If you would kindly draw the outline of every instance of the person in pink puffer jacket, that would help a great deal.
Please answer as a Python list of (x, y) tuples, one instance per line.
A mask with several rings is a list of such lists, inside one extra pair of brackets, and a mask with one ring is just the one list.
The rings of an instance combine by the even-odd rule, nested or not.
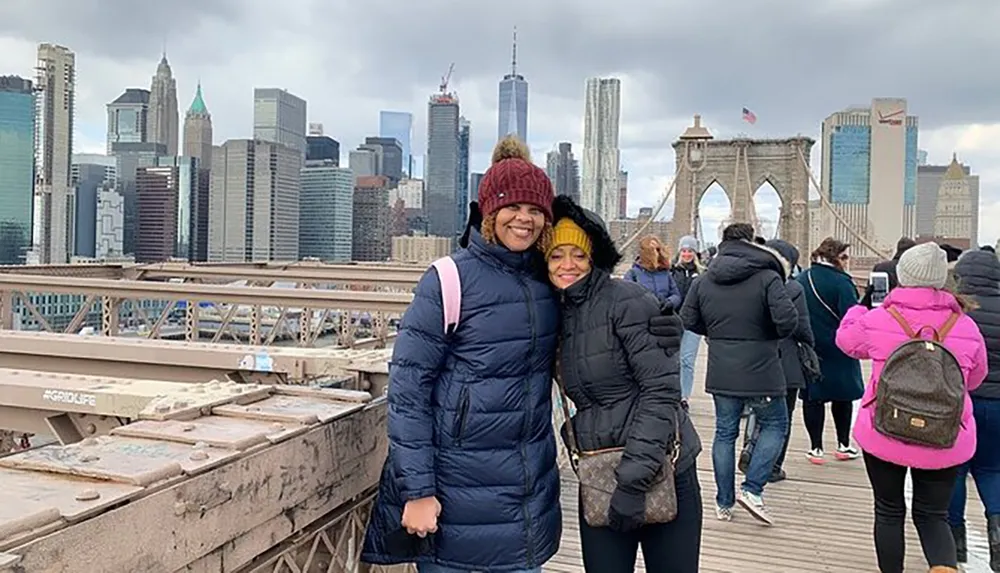
[[(915, 332), (924, 326), (940, 328), (954, 312), (961, 315), (942, 343), (956, 356), (965, 376), (967, 391), (974, 390), (983, 382), (988, 369), (985, 342), (976, 323), (964, 313), (969, 303), (944, 289), (949, 268), (945, 252), (934, 243), (926, 243), (907, 250), (898, 261), (899, 287), (891, 291), (881, 307), (870, 310), (870, 295), (846, 313), (837, 331), (836, 344), (846, 354), (854, 358), (872, 360), (872, 375), (865, 389), (854, 428), (854, 438), (862, 450), (875, 501), (875, 544), (880, 570), (884, 573), (902, 572), (905, 552), (903, 531), (905, 515), (904, 483), (908, 468), (913, 474), (913, 516), (931, 571), (956, 571), (957, 564), (954, 540), (947, 521), (947, 511), (958, 467), (972, 458), (976, 448), (976, 431), (971, 400), (967, 392), (960, 434), (952, 448), (940, 449), (905, 443), (876, 431), (874, 421), (876, 387), (885, 361), (908, 338), (900, 325), (885, 309), (895, 308)], [(925, 334), (929, 339), (931, 332), (926, 328)]]

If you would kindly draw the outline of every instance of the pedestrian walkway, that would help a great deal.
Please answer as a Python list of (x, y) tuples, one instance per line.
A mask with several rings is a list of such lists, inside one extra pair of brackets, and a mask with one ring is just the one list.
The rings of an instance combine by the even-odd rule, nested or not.
[[(761, 527), (744, 511), (737, 506), (732, 523), (720, 522), (714, 516), (715, 487), (711, 464), (711, 448), (714, 431), (714, 413), (711, 398), (702, 390), (707, 353), (703, 344), (696, 371), (696, 390), (691, 402), (691, 416), (703, 441), (704, 451), (698, 459), (705, 513), (700, 573), (853, 573), (861, 571), (877, 571), (872, 536), (873, 515), (871, 494), (862, 460), (839, 462), (831, 460), (821, 467), (809, 463), (804, 456), (808, 443), (800, 412), (795, 411), (791, 445), (786, 463), (787, 481), (767, 486), (764, 498), (776, 522), (774, 528)], [(582, 572), (575, 479), (570, 472), (564, 472), (562, 502), (564, 529), (560, 553), (544, 567), (548, 573)], [(908, 523), (907, 538), (907, 571), (927, 571), (914, 527)], [(978, 524), (983, 513), (982, 505), (973, 493), (966, 513)], [(827, 444), (836, 444), (831, 420), (827, 429)], [(967, 571), (989, 571), (970, 566)], [(635, 571), (645, 571), (640, 562)]]

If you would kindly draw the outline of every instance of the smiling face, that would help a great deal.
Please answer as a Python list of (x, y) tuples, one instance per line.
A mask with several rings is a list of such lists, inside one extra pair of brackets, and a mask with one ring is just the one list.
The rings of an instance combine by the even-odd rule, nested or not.
[(550, 282), (559, 289), (565, 289), (586, 276), (591, 270), (591, 263), (589, 258), (583, 250), (573, 245), (561, 245), (552, 250), (547, 259), (548, 270)]
[(545, 216), (541, 209), (536, 206), (528, 204), (514, 204), (502, 208), (495, 214), (495, 235), (497, 240), (513, 252), (522, 252), (531, 248), (539, 238), (545, 225)]
[(696, 254), (694, 250), (685, 248), (679, 251), (679, 260), (683, 263), (688, 263), (692, 262), (695, 258)]

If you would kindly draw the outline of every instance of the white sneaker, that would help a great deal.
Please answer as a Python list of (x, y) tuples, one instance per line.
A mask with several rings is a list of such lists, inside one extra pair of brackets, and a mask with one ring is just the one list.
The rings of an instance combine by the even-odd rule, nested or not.
[(837, 450), (835, 453), (835, 458), (840, 461), (854, 460), (860, 456), (860, 452), (856, 448), (849, 446), (839, 445)]
[(821, 465), (825, 463), (824, 455), (825, 455), (824, 451), (820, 448), (816, 448), (807, 451), (805, 455), (808, 460), (812, 463), (817, 465)]
[(755, 518), (763, 524), (769, 526), (773, 525), (773, 520), (770, 516), (760, 496), (751, 493), (743, 489), (737, 499), (737, 502)]
[(733, 516), (732, 507), (724, 507), (716, 506), (716, 516), (718, 520), (723, 521), (731, 521)]

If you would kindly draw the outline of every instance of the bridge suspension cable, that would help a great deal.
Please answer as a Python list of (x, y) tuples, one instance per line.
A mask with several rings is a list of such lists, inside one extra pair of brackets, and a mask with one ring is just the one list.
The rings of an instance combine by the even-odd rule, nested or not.
[(879, 249), (862, 234), (852, 227), (836, 209), (832, 205), (825, 196), (822, 189), (804, 156), (801, 147), (797, 147), (796, 150), (800, 160), (805, 168), (813, 185), (816, 189), (820, 198), (821, 203), (848, 231), (857, 241), (860, 244), (868, 249), (873, 253), (884, 258), (888, 258), (892, 255)]
[[(861, 245), (877, 256), (885, 258), (890, 258), (891, 254), (878, 248), (863, 234), (859, 232), (838, 212), (824, 195), (821, 187), (806, 159), (801, 147), (797, 147), (796, 152), (800, 161), (805, 169), (813, 186), (817, 190), (821, 203), (850, 234)], [(619, 247), (623, 250), (643, 235), (650, 225), (660, 214), (675, 190), (678, 177), (681, 173), (677, 173), (661, 197), (650, 216), (631, 237)], [(748, 211), (751, 223), (756, 223), (757, 219), (749, 175), (748, 160), (744, 153), (742, 157), (749, 195)], [(740, 161), (736, 161), (738, 170)], [(780, 219), (776, 227), (780, 228)], [(678, 171), (684, 171), (682, 166)]]

